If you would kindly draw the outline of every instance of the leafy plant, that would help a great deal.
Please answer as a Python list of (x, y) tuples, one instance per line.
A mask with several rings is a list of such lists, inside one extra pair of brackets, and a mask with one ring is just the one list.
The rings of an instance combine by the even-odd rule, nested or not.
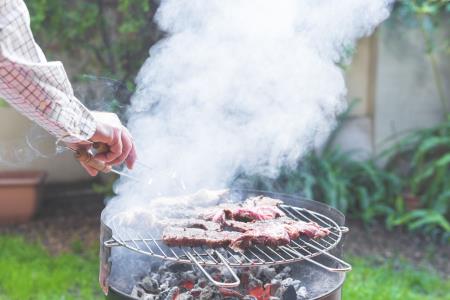
[(93, 183), (92, 186), (92, 190), (96, 193), (102, 195), (106, 197), (110, 197), (115, 196), (114, 189), (114, 184), (118, 177), (118, 176), (114, 174), (110, 176), (103, 182), (99, 183)]
[[(259, 176), (242, 176), (235, 182), (241, 186), (303, 195), (308, 198), (324, 202), (368, 224), (379, 218), (384, 219), (388, 227), (405, 226), (411, 230), (420, 230), (432, 235), (440, 235), (446, 240), (450, 240), (450, 119), (435, 127), (412, 132), (400, 139), (398, 143), (382, 152), (380, 156), (365, 160), (355, 160), (352, 155), (332, 146), (332, 141), (342, 126), (338, 126), (331, 136), (323, 151), (314, 151), (302, 158), (296, 169), (284, 168), (276, 179), (272, 179)], [(348, 110), (339, 119), (342, 123), (348, 116)], [(380, 159), (388, 161), (385, 167), (381, 166)]]
[(292, 170), (285, 168), (275, 180), (259, 177), (251, 177), (250, 185), (260, 189), (265, 189), (303, 195), (308, 198), (326, 203), (367, 223), (371, 222), (377, 217), (386, 215), (392, 211), (393, 201), (388, 201), (394, 198), (400, 189), (401, 181), (397, 176), (381, 169), (373, 160), (359, 161), (352, 159), (351, 155), (336, 149), (319, 153), (315, 151), (303, 158), (296, 169)]
[(418, 199), (419, 210), (409, 211), (403, 206), (398, 206), (395, 213), (389, 219), (388, 225), (399, 225), (408, 224), (409, 229), (421, 229), (432, 234), (435, 228), (439, 228), (447, 233), (445, 236), (450, 238), (450, 190), (450, 117), (446, 122), (434, 127), (415, 131), (406, 135), (397, 144), (385, 151), (382, 155), (388, 159), (387, 170), (402, 177), (402, 198), (405, 199), (407, 194)]
[(83, 72), (113, 76), (123, 81), (127, 81), (133, 79), (139, 68), (148, 55), (148, 49), (159, 37), (159, 32), (152, 22), (154, 11), (150, 0), (105, 0), (85, 1), (34, 0), (27, 2), (30, 12), (33, 31), (36, 35), (39, 42), (50, 56), (63, 53), (77, 59)]

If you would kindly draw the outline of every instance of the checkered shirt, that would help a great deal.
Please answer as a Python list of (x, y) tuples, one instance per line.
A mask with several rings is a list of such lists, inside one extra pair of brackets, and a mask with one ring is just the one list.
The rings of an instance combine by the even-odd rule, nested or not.
[(61, 62), (48, 62), (39, 46), (35, 42), (30, 27), (30, 17), (25, 3), (21, 0), (0, 0), (0, 96), (21, 113), (41, 126), (56, 137), (68, 142), (77, 142), (89, 139), (94, 133), (96, 128), (94, 118), (88, 109), (76, 98), (63, 66)]

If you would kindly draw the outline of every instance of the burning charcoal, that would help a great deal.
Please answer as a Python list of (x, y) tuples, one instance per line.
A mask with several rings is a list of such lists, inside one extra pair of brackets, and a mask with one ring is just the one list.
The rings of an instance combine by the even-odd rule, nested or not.
[(157, 281), (158, 283), (161, 279), (161, 275), (158, 273), (153, 273), (148, 276), (151, 277), (151, 279)]
[(224, 288), (219, 288), (220, 293), (226, 298), (232, 298), (243, 299), (244, 296), (238, 292), (232, 289)]
[(263, 282), (251, 274), (250, 273), (248, 287), (250, 289), (258, 288), (263, 286)]
[(158, 294), (159, 292), (159, 283), (155, 280), (147, 276), (142, 279), (142, 280), (139, 284), (139, 286), (143, 288), (146, 293), (154, 294)]
[(186, 272), (192, 270), (192, 266), (188, 264), (185, 264), (177, 262), (172, 262), (167, 265), (167, 268), (170, 273), (171, 272), (175, 273), (182, 272)]
[(195, 281), (186, 280), (182, 282), (179, 285), (179, 286), (183, 293), (184, 292), (189, 291), (193, 289), (194, 287)]
[(199, 299), (200, 300), (221, 300), (224, 298), (218, 289), (218, 288), (212, 285), (208, 285), (208, 286), (204, 288), (200, 294)]
[(271, 281), (277, 274), (275, 268), (271, 267), (264, 267), (260, 268), (259, 276), (257, 277), (264, 277), (261, 279), (265, 279), (267, 281)]
[(204, 278), (200, 277), (197, 281), (197, 285), (196, 283), (195, 287), (198, 288), (202, 289), (207, 286), (208, 282), (208, 280)]
[(198, 298), (200, 295), (202, 291), (202, 288), (200, 288), (194, 287), (190, 292), (190, 293), (194, 298)]
[(193, 270), (189, 270), (191, 271), (184, 272), (180, 274), (180, 279), (183, 281), (187, 281), (194, 282), (196, 281), (198, 277)]
[(174, 287), (169, 290), (162, 293), (160, 298), (163, 300), (173, 300), (177, 299), (177, 298), (179, 294), (179, 289), (178, 287)]
[(279, 283), (269, 283), (271, 284), (266, 284), (265, 287), (264, 287), (266, 291), (269, 291), (269, 294), (272, 296), (274, 296), (279, 288), (280, 288), (281, 284)]
[(169, 288), (169, 284), (166, 282), (164, 282), (160, 284), (160, 290), (163, 291), (167, 291)]
[(291, 269), (290, 267), (286, 266), (273, 278), (280, 281), (281, 281), (285, 279), (290, 277)]
[(177, 286), (180, 281), (179, 276), (176, 274), (169, 272), (168, 272), (164, 274), (163, 275), (160, 280), (161, 285), (165, 284), (169, 287)]
[(288, 286), (284, 291), (281, 297), (282, 300), (297, 300), (297, 294), (295, 288), (292, 286)]
[(297, 280), (295, 280), (292, 278), (288, 278), (284, 280), (283, 280), (281, 284), (281, 285), (286, 287), (289, 286), (293, 286), (295, 290), (301, 289), (300, 288), (301, 281)]
[(275, 277), (276, 278), (272, 279), (270, 283), (272, 284), (270, 285), (274, 285), (279, 287), (280, 285), (281, 287), (281, 280), (280, 280)]

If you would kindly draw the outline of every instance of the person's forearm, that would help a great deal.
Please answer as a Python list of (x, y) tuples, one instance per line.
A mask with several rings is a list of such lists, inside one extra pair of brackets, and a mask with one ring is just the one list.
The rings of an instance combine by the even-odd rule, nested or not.
[(72, 88), (63, 66), (60, 62), (47, 62), (40, 48), (34, 41), (29, 25), (29, 17), (27, 9), (22, 0), (0, 0), (0, 97), (8, 102), (21, 113), (40, 125), (55, 136), (69, 142), (77, 142), (89, 139), (95, 133), (96, 125), (94, 118), (87, 108), (74, 96)]

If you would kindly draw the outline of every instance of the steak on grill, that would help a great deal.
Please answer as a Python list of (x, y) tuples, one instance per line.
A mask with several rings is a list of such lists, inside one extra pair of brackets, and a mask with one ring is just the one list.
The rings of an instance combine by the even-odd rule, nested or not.
[(223, 224), (228, 220), (234, 220), (246, 222), (269, 220), (285, 216), (284, 212), (279, 209), (277, 205), (283, 203), (279, 200), (260, 196), (258, 197), (253, 197), (248, 199), (241, 205), (231, 203), (229, 204), (223, 204), (218, 207), (207, 210), (200, 214), (200, 218), (211, 221)]
[(163, 241), (170, 246), (189, 246), (230, 247), (238, 251), (244, 250), (253, 245), (279, 246), (288, 244), (303, 235), (312, 238), (324, 237), (329, 234), (329, 230), (320, 226), (316, 223), (293, 220), (289, 218), (277, 206), (283, 201), (267, 197), (260, 196), (247, 199), (242, 205), (230, 203), (202, 211), (197, 219), (170, 220), (163, 233)]
[(213, 231), (196, 228), (167, 227), (166, 227), (163, 233), (163, 239), (165, 243), (169, 246), (189, 246), (193, 247), (200, 246), (207, 246), (212, 248), (223, 247), (227, 247), (231, 242), (237, 240), (242, 234), (237, 232), (221, 231)]
[(162, 225), (175, 227), (186, 228), (196, 228), (205, 230), (216, 231), (221, 231), (223, 227), (219, 223), (211, 221), (204, 220), (200, 219), (191, 218), (187, 219), (172, 219), (166, 220), (162, 222)]
[(272, 220), (252, 222), (248, 223), (236, 221), (227, 221), (227, 225), (229, 228), (243, 233), (243, 235), (231, 243), (231, 247), (237, 249), (244, 249), (254, 244), (258, 244), (270, 246), (278, 246), (287, 244), (292, 240), (296, 239), (303, 235), (313, 238), (323, 237), (329, 234), (329, 230), (324, 228), (313, 222), (306, 222), (293, 220), (286, 217), (285, 217)]
[(283, 224), (272, 220), (272, 221), (249, 223), (246, 224), (252, 224), (251, 229), (248, 230), (242, 233), (241, 236), (231, 242), (230, 247), (235, 250), (239, 251), (250, 247), (255, 244), (275, 247), (283, 245), (289, 244), (290, 240), (290, 237)]

